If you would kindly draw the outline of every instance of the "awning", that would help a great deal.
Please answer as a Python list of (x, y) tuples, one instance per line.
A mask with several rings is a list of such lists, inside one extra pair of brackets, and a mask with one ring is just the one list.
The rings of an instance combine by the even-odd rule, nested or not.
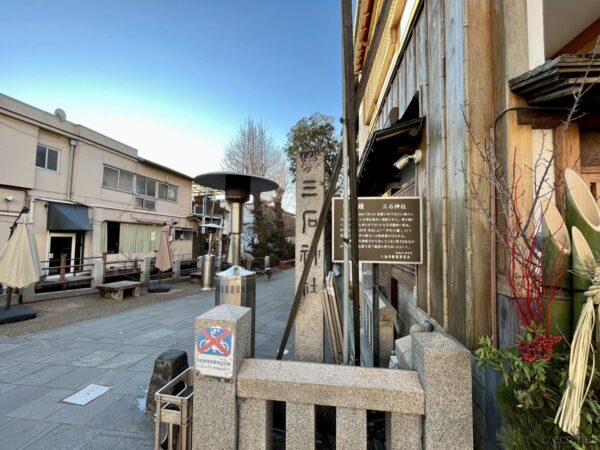
[(404, 120), (390, 127), (376, 131), (371, 135), (361, 156), (358, 173), (358, 194), (364, 196), (382, 194), (385, 185), (394, 179), (398, 171), (393, 165), (403, 154), (410, 153), (416, 149), (420, 139), (420, 134), (424, 121), (424, 117), (410, 120)]
[(88, 218), (88, 208), (82, 205), (58, 203), (54, 202), (49, 202), (48, 207), (48, 214), (47, 229), (50, 231), (91, 231), (92, 227)]
[(529, 105), (560, 107), (572, 107), (574, 96), (582, 87), (586, 92), (581, 101), (582, 103), (595, 106), (600, 96), (600, 55), (584, 54), (564, 54), (537, 67), (509, 81), (510, 89), (526, 99)]

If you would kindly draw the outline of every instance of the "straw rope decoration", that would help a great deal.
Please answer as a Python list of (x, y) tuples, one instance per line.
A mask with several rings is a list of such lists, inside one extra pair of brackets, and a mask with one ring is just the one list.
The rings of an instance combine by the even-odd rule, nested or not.
[[(598, 319), (594, 307), (600, 305), (600, 267), (595, 267), (591, 286), (584, 294), (587, 299), (578, 322), (573, 338), (570, 355), (569, 376), (568, 384), (563, 396), (554, 421), (563, 431), (574, 436), (578, 435), (582, 408), (592, 383), (595, 369), (595, 359), (592, 344), (593, 334), (596, 323), (600, 324), (600, 307), (598, 311)], [(586, 388), (587, 366), (590, 349), (592, 349), (592, 374)]]

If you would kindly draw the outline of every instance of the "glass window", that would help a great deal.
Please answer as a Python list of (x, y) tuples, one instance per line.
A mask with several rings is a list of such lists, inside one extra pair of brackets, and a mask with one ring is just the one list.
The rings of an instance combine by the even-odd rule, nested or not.
[(168, 188), (168, 200), (176, 202), (177, 200), (177, 187), (175, 186), (169, 185)]
[(47, 152), (47, 160), (46, 169), (54, 171), (58, 171), (58, 152), (57, 150), (49, 149), (48, 147)]
[(167, 200), (168, 196), (168, 191), (169, 187), (167, 184), (161, 183), (159, 184), (158, 197), (160, 199)]
[(155, 210), (155, 200), (144, 199), (144, 209), (153, 210)]
[(137, 177), (136, 175), (136, 193), (140, 195), (145, 195), (146, 187), (146, 178), (138, 175)]
[(142, 209), (143, 207), (143, 198), (137, 197), (135, 199), (135, 207), (138, 208)]
[(36, 151), (36, 167), (54, 171), (58, 173), (58, 168), (59, 150), (52, 149), (38, 143)]
[(146, 179), (146, 191), (145, 195), (149, 197), (156, 197), (156, 181), (150, 179)]
[(43, 168), (47, 167), (46, 166), (46, 147), (44, 147), (40, 145), (37, 146), (36, 161), (36, 167)]
[(120, 171), (119, 176), (119, 183), (118, 188), (123, 191), (130, 192), (134, 191), (133, 190), (133, 183), (134, 177), (132, 173), (124, 171)]
[(116, 189), (118, 186), (118, 170), (106, 166), (104, 167), (103, 182), (103, 186)]

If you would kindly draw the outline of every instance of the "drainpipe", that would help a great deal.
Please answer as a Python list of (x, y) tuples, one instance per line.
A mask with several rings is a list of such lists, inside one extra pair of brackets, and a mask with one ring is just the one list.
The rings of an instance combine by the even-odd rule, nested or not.
[(77, 145), (77, 140), (71, 138), (69, 142), (70, 147), (69, 162), (68, 174), (67, 191), (67, 200), (71, 200), (72, 194), (72, 184), (74, 169), (74, 162), (75, 152)]

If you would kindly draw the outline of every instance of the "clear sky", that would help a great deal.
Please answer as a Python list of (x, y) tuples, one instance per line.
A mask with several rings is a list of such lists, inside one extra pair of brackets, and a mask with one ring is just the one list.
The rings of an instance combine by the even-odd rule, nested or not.
[(218, 170), (223, 149), (241, 122), (250, 116), (263, 121), (270, 129), (278, 146), (285, 144), (287, 131), (299, 118), (318, 112), (340, 117), (341, 106), (340, 0), (64, 0), (0, 0), (0, 92), (49, 112), (62, 107), (70, 121), (84, 125), (138, 149), (141, 156), (194, 176), (204, 172)]

